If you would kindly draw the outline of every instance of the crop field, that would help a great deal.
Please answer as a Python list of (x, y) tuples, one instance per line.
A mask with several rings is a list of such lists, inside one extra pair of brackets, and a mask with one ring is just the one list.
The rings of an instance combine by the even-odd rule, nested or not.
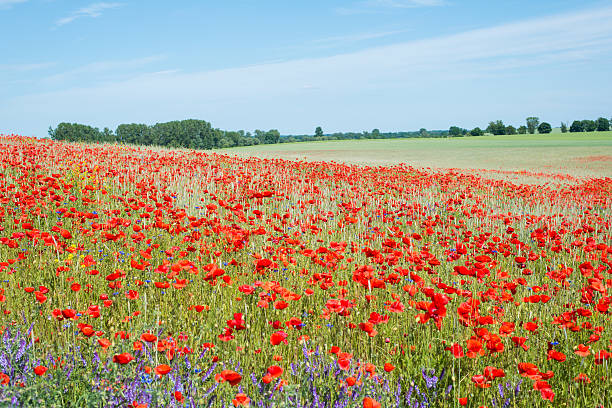
[(526, 137), (328, 142), (262, 146), (209, 153), (114, 145), (71, 144), (13, 136), (0, 136), (0, 298), (2, 338), (0, 342), (0, 406), (157, 407), (610, 407), (612, 403), (612, 221), (611, 135), (550, 135), (550, 139)]
[(220, 153), (228, 153), (243, 157), (254, 156), (264, 158), (281, 158), (295, 160), (322, 161), (334, 161), (360, 165), (385, 166), (403, 163), (409, 163), (415, 167), (448, 169), (452, 168), (519, 172), (524, 171), (534, 173), (557, 173), (583, 177), (603, 177), (612, 175), (612, 131), (607, 132), (575, 133), (554, 133), (547, 135), (535, 135), (491, 136), (431, 139), (350, 140), (262, 145), (219, 150)]

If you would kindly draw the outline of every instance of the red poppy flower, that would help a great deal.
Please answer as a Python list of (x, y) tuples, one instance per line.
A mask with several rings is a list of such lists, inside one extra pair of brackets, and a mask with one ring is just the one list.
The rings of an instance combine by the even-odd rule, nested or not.
[(176, 401), (180, 403), (183, 403), (185, 399), (183, 395), (180, 391), (175, 391), (173, 395)]
[(277, 378), (281, 376), (283, 372), (283, 370), (281, 367), (274, 365), (272, 366), (270, 366), (267, 371), (272, 377)]
[(275, 346), (280, 344), (282, 342), (286, 344), (288, 344), (287, 340), (285, 339), (289, 336), (283, 331), (279, 331), (274, 333), (273, 333), (270, 338), (270, 343)]
[(113, 356), (113, 362), (119, 363), (119, 364), (123, 365), (127, 364), (133, 360), (134, 360), (134, 358), (131, 354), (126, 352), (127, 353), (118, 354)]
[(379, 403), (375, 400), (369, 397), (365, 397), (363, 400), (363, 408), (381, 408), (381, 404)]
[(236, 395), (232, 401), (234, 407), (238, 407), (240, 406), (245, 407), (249, 407), (250, 403), (250, 399), (246, 394), (240, 393)]
[(36, 375), (40, 376), (44, 375), (47, 370), (49, 370), (45, 367), (40, 365), (34, 368), (34, 371)]
[(231, 384), (230, 385), (234, 386), (241, 382), (242, 378), (242, 376), (238, 373), (234, 371), (230, 370), (224, 370), (219, 374), (217, 374), (216, 378), (217, 382), (222, 382), (226, 381)]
[(172, 369), (171, 367), (165, 364), (160, 364), (155, 368), (155, 372), (160, 376), (163, 376), (169, 373)]
[(462, 358), (464, 355), (464, 351), (462, 347), (459, 343), (455, 343), (450, 347), (446, 347), (445, 350), (450, 351), (452, 351), (451, 352), (455, 358)]

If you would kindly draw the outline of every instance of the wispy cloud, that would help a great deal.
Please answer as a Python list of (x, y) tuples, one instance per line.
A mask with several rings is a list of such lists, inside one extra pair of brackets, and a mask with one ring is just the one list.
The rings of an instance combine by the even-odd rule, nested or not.
[(146, 57), (124, 60), (116, 60), (98, 61), (90, 63), (59, 73), (51, 75), (42, 79), (42, 82), (47, 84), (56, 83), (62, 83), (81, 78), (88, 79), (92, 82), (98, 76), (102, 74), (110, 74), (111, 76), (120, 73), (122, 77), (131, 70), (138, 68), (163, 60), (166, 57), (162, 55), (155, 55)]
[(56, 26), (60, 26), (68, 24), (80, 18), (85, 17), (89, 17), (94, 18), (98, 17), (102, 15), (103, 11), (116, 8), (122, 6), (122, 3), (115, 3), (102, 2), (98, 3), (93, 3), (86, 7), (77, 10), (71, 14), (56, 21)]
[[(306, 118), (337, 123), (348, 128), (367, 129), (382, 122), (386, 128), (408, 129), (432, 122), (439, 123), (442, 111), (445, 120), (469, 124), (470, 120), (481, 117), (512, 119), (513, 114), (522, 119), (527, 114), (548, 109), (549, 116), (576, 115), (576, 105), (567, 101), (583, 100), (596, 107), (609, 106), (610, 84), (595, 74), (589, 65), (598, 64), (604, 72), (612, 63), (608, 57), (612, 52), (612, 6), (527, 20), (444, 36), (377, 47), (329, 57), (302, 59), (203, 72), (175, 72), (140, 75), (114, 82), (92, 81), (90, 86), (25, 96), (0, 101), (0, 123), (13, 124), (13, 118), (26, 108), (39, 112), (40, 130), (59, 120), (81, 121), (101, 126), (129, 121), (153, 122), (188, 117), (201, 117), (214, 121), (216, 126), (231, 128), (261, 128), (268, 124), (283, 130), (300, 132)], [(23, 125), (32, 126), (30, 117)]]
[(314, 40), (309, 43), (311, 44), (321, 46), (330, 46), (343, 45), (349, 43), (369, 40), (382, 38), (410, 31), (406, 29), (402, 30), (397, 30), (377, 32), (371, 32), (329, 37)]
[(0, 10), (5, 10), (10, 8), (15, 5), (20, 3), (24, 3), (28, 1), (29, 0), (0, 0)]
[(355, 14), (395, 10), (400, 9), (404, 9), (426, 7), (432, 7), (443, 6), (449, 3), (445, 0), (365, 0), (354, 3), (352, 6), (336, 8), (336, 12), (340, 14)]

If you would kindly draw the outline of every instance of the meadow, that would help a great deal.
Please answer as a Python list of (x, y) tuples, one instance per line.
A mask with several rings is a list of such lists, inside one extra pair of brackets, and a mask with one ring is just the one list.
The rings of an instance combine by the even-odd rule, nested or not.
[(0, 406), (232, 407), (608, 407), (612, 402), (612, 278), (610, 150), (612, 135), (571, 135), (411, 140), (363, 141), (286, 144), (209, 152), (114, 145), (83, 145), (9, 135), (0, 137), (0, 300), (3, 339), (0, 343)]
[(360, 165), (385, 166), (409, 162), (414, 167), (448, 169), (452, 168), (467, 169), (481, 169), (518, 172), (523, 171), (538, 173), (558, 173), (586, 177), (603, 177), (612, 175), (612, 131), (606, 132), (574, 133), (553, 133), (546, 135), (515, 135), (428, 139), (351, 140), (278, 144), (243, 147), (219, 150), (218, 153), (233, 154), (242, 157), (254, 156), (264, 158), (280, 158), (294, 160), (323, 161), (334, 161)]

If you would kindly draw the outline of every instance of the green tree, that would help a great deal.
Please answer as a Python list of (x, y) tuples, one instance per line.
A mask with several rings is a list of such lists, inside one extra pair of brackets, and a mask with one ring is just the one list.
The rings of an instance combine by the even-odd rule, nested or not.
[(133, 123), (131, 124), (120, 124), (117, 128), (115, 132), (116, 137), (117, 141), (121, 143), (136, 144), (151, 144), (151, 138), (150, 136), (151, 132), (151, 128), (145, 124), (139, 124)]
[(568, 128), (566, 123), (562, 122), (561, 121), (561, 126), (560, 128), (562, 133), (566, 133), (568, 132)]
[(591, 120), (583, 120), (582, 123), (583, 127), (583, 131), (588, 132), (592, 132), (596, 130), (597, 128), (595, 121)]
[(550, 124), (546, 122), (542, 122), (538, 127), (538, 133), (542, 134), (546, 134), (551, 133), (552, 129), (551, 125)]
[(496, 120), (498, 121), (494, 121), (490, 122), (487, 128), (487, 132), (496, 135), (504, 135), (506, 131), (506, 127), (505, 126), (501, 120)]
[(100, 134), (101, 136), (101, 140), (102, 142), (111, 143), (116, 141), (115, 135), (112, 130), (111, 130), (107, 127), (105, 127)]
[(280, 138), (280, 134), (278, 130), (274, 129), (272, 129), (262, 134), (263, 140), (260, 139), (262, 144), (274, 144), (278, 143)]
[(518, 134), (526, 134), (527, 132), (527, 127), (525, 125), (521, 125), (518, 129)]
[(582, 132), (584, 131), (584, 127), (582, 121), (575, 120), (571, 125), (569, 131), (573, 133), (576, 132)]
[(514, 126), (510, 125), (507, 125), (505, 133), (508, 135), (515, 135), (517, 134), (517, 130)]
[(601, 117), (596, 120), (596, 130), (599, 131), (608, 131), (610, 128), (610, 122), (608, 119)]
[(315, 137), (320, 138), (322, 138), (324, 135), (321, 127), (319, 126), (317, 126), (315, 130)]
[(422, 137), (428, 137), (429, 135), (426, 129), (425, 128), (421, 128), (419, 131), (419, 136)]
[(470, 131), (470, 135), (475, 136), (480, 136), (484, 135), (484, 134), (483, 130), (478, 127), (476, 127)]
[(459, 127), (455, 126), (451, 126), (449, 129), (449, 134), (451, 137), (455, 137), (462, 136), (463, 132), (463, 130)]
[(527, 117), (526, 120), (527, 127), (529, 134), (534, 134), (537, 127), (538, 127), (539, 123), (539, 118), (537, 117)]
[(102, 135), (98, 128), (96, 128), (86, 125), (75, 123), (69, 123), (63, 122), (58, 125), (56, 129), (49, 129), (49, 135), (55, 140), (60, 140), (72, 142), (100, 142), (102, 139)]
[(382, 136), (379, 129), (377, 128), (376, 128), (371, 131), (371, 137), (374, 139), (378, 139), (382, 138)]

